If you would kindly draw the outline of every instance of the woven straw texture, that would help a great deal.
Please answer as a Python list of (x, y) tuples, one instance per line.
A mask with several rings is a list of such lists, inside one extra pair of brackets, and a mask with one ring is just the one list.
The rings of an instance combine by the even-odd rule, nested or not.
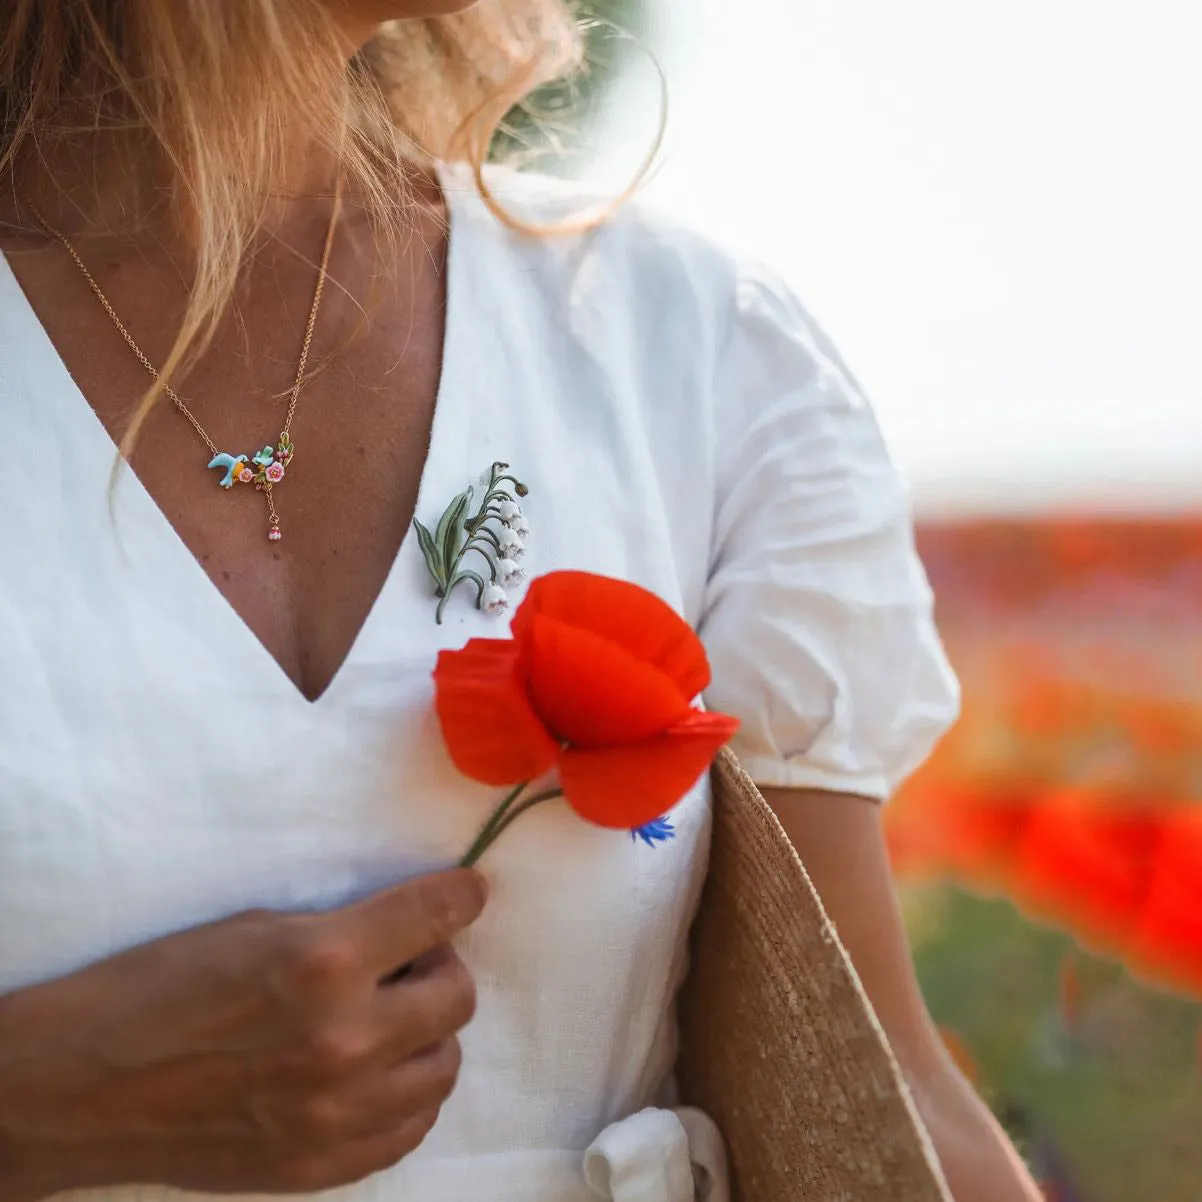
[(714, 769), (714, 837), (711, 864), (693, 936), (693, 964), (681, 998), (681, 1054), (678, 1068), (683, 1100), (712, 1114), (729, 1143), (735, 1202), (952, 1202), (932, 1151), (866, 996), (801, 863), (771, 809), (728, 751)]

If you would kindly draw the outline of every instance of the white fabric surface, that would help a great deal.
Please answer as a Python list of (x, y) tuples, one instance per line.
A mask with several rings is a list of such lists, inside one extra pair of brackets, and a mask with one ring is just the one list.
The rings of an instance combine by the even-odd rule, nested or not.
[[(922, 757), (955, 710), (955, 689), (931, 625), (928, 591), (912, 551), (903, 501), (868, 407), (823, 337), (778, 282), (632, 207), (591, 237), (538, 241), (504, 232), (457, 175), (446, 177), (453, 224), (444, 376), (416, 515), (428, 522), (494, 459), (508, 460), (529, 483), (530, 571), (577, 567), (632, 579), (656, 591), (702, 629), (715, 667), (710, 703), (744, 719), (738, 748), (759, 780), (881, 795)], [(0, 267), (0, 681), (0, 992), (54, 976), (148, 939), (251, 907), (322, 908), (455, 861), (496, 796), (458, 777), (442, 749), (431, 709), (431, 671), (438, 649), (506, 629), (457, 597), (438, 628), (419, 549), (410, 533), (349, 657), (324, 697), (307, 702), (221, 597), (134, 477), (124, 472), (111, 513), (105, 495), (115, 448), (59, 360), (6, 264)], [(676, 1202), (670, 1189), (623, 1194), (616, 1184), (636, 1170), (615, 1149), (677, 1148), (690, 1123), (712, 1168), (712, 1131), (670, 1114), (668, 1143), (645, 1142), (658, 1118), (631, 1118), (662, 1101), (674, 1057), (673, 997), (685, 967), (685, 936), (704, 873), (709, 833), (708, 795), (702, 782), (673, 812), (677, 838), (655, 848), (586, 825), (558, 802), (527, 815), (484, 859), (494, 889), (487, 913), (460, 946), (479, 983), (479, 1014), (465, 1034), (463, 1078), (426, 1144), (397, 1168), (332, 1196), (344, 1202), (590, 1202), (584, 1153), (610, 1158), (614, 1202)], [(566, 205), (557, 186), (500, 176), (497, 195), (536, 218), (550, 219)], [(96, 1202), (162, 1202), (179, 1196), (154, 1188), (88, 1193)], [(181, 424), (180, 470), (204, 461)]]

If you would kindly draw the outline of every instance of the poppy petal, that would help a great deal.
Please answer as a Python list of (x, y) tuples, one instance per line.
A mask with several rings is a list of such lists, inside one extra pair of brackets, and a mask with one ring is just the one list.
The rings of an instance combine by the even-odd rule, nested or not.
[(1197, 994), (1202, 992), (1202, 910), (1198, 905), (1198, 883), (1202, 878), (1202, 817), (1193, 806), (1173, 808), (1159, 815), (1161, 833), (1155, 858), (1149, 865), (1145, 900), (1136, 928), (1132, 933), (1129, 958), (1136, 969)]
[(683, 720), (664, 733), (634, 745), (601, 749), (569, 748), (560, 755), (560, 769), (563, 792), (569, 804), (584, 819), (602, 827), (630, 830), (644, 827), (674, 807), (710, 765), (717, 753), (736, 731), (739, 723), (726, 715), (693, 711)]
[(467, 776), (490, 786), (514, 785), (537, 778), (553, 766), (559, 748), (530, 705), (520, 672), (518, 647), (510, 640), (471, 639), (461, 650), (440, 652), (435, 671), (436, 709), (448, 751), (456, 767)]
[(640, 660), (618, 646), (586, 630), (542, 614), (534, 614), (524, 648), (524, 666), (531, 703), (545, 725), (559, 740), (583, 747), (599, 747), (637, 743), (662, 732), (690, 713), (690, 700), (659, 668)]
[(1021, 901), (1039, 915), (1060, 924), (1068, 923), (1079, 938), (1112, 947), (1125, 941), (1137, 919), (1146, 893), (1149, 867), (1155, 858), (1161, 834), (1155, 814), (1132, 808), (1110, 812), (1091, 804), (1088, 797), (1067, 793), (1050, 800), (1033, 813), (1013, 865), (1010, 888)]
[(515, 613), (510, 629), (518, 643), (525, 642), (534, 616), (541, 614), (588, 631), (626, 651), (633, 657), (656, 667), (671, 680), (690, 702), (710, 685), (711, 671), (703, 645), (688, 623), (657, 595), (631, 582), (579, 571), (555, 571), (539, 577), (530, 584), (526, 597)]

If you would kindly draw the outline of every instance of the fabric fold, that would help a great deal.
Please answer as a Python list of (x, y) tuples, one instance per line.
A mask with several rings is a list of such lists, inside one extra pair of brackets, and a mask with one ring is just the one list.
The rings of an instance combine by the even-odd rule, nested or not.
[(596, 1196), (608, 1202), (730, 1202), (728, 1166), (724, 1142), (715, 1123), (700, 1110), (684, 1107), (674, 1110), (647, 1108), (606, 1128), (586, 1151), (583, 1166), (586, 1182)]

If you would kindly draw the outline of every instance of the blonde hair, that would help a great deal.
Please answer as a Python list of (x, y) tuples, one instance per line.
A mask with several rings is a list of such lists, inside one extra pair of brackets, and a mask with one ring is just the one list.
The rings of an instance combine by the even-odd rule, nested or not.
[[(27, 156), (49, 160), (56, 143), (78, 149), (91, 136), (101, 137), (130, 193), (122, 198), (132, 226), (150, 207), (134, 183), (150, 161), (171, 184), (169, 199), (174, 219), (187, 224), (194, 255), (191, 293), (180, 331), (159, 379), (166, 380), (206, 344), (233, 294), (237, 275), (271, 201), (290, 176), (289, 154), (297, 129), (336, 160), (347, 192), (357, 196), (382, 239), (394, 242), (406, 226), (407, 180), (415, 159), (466, 160), (480, 174), (493, 135), (506, 112), (538, 86), (576, 71), (581, 61), (581, 35), (566, 0), (487, 0), (459, 15), (392, 22), (347, 64), (339, 31), (321, 0), (4, 0), (8, 15), (0, 17), (0, 177), (7, 178)], [(126, 450), (161, 391), (161, 382), (147, 393), (126, 434)]]

